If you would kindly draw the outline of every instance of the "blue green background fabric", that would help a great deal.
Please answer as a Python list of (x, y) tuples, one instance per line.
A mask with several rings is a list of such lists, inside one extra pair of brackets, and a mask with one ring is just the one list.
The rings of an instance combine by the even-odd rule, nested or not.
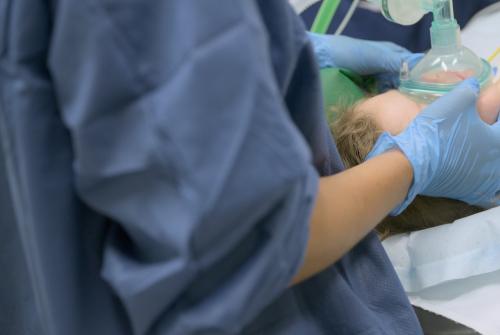
[(349, 71), (336, 68), (325, 68), (320, 70), (320, 74), (324, 107), (328, 122), (330, 123), (335, 121), (340, 116), (341, 106), (351, 106), (365, 96), (363, 81), (363, 78)]

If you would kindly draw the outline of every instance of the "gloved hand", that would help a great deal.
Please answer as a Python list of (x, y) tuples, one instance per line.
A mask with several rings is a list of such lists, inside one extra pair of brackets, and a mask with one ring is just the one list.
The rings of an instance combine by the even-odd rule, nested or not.
[(374, 75), (377, 81), (380, 91), (396, 87), (399, 83), (399, 72), (402, 61), (414, 56), (407, 49), (390, 42), (378, 42), (356, 39), (344, 36), (337, 36), (309, 33), (309, 37), (312, 43), (320, 68), (333, 67), (345, 68), (353, 71), (361, 75)]
[(500, 121), (492, 125), (487, 124), (481, 120), (476, 108), (476, 104), (479, 91), (479, 85), (476, 79), (468, 79), (451, 92), (426, 108), (408, 127), (404, 132), (397, 136), (391, 136), (386, 132), (380, 137), (367, 159), (381, 154), (389, 150), (399, 148), (407, 157), (411, 163), (414, 173), (414, 179), (408, 195), (404, 202), (393, 211), (391, 215), (398, 215), (411, 203), (417, 194), (457, 199), (467, 203), (482, 206), (486, 208), (500, 205)]

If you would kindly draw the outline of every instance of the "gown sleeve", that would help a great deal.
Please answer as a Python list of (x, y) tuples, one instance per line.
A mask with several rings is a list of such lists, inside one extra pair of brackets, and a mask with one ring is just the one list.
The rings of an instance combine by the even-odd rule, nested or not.
[(80, 196), (86, 204), (109, 219), (111, 226), (102, 248), (102, 277), (109, 285), (125, 310), (134, 334), (236, 333), (286, 289), (301, 263), (308, 237), (308, 224), (317, 191), (318, 175), (311, 162), (310, 149), (292, 121), (274, 75), (268, 37), (253, 1), (244, 0), (195, 1), (125, 0), (60, 0), (53, 3), (54, 21), (49, 53), (49, 70), (55, 84), (60, 111), (73, 140), (75, 184)]

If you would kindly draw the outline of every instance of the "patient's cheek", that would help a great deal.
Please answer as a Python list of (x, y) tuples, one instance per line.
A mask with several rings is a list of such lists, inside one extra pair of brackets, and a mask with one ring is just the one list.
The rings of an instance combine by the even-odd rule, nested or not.
[(422, 75), (421, 80), (424, 82), (430, 83), (451, 84), (460, 82), (464, 80), (473, 76), (474, 74), (473, 70), (466, 70), (464, 71), (444, 71), (430, 72)]

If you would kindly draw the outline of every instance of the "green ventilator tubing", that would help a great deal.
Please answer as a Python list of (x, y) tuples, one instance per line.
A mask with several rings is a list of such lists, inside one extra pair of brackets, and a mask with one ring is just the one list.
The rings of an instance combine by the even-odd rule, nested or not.
[(341, 0), (323, 0), (322, 4), (316, 17), (311, 28), (311, 32), (322, 34), (326, 33), (337, 10)]

